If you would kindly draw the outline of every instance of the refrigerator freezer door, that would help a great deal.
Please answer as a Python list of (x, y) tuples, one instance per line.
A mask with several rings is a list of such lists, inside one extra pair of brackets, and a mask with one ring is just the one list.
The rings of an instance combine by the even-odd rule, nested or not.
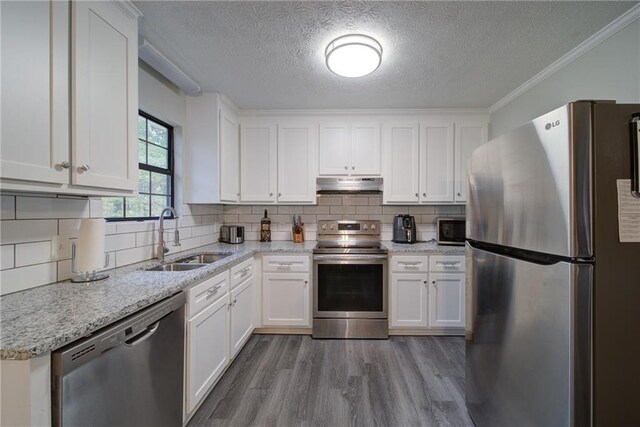
[(590, 425), (590, 359), (589, 355), (590, 301), (593, 265), (562, 263), (551, 265), (539, 265), (468, 247), (471, 261), (469, 276), (471, 299), (471, 323), (467, 332), (466, 357), (466, 401), (468, 410), (477, 427), (524, 426), (555, 426)]
[(591, 196), (591, 104), (586, 102), (576, 102), (557, 109), (534, 120), (514, 131), (491, 141), (473, 152), (469, 167), (469, 195), (467, 209), (467, 238), (484, 242), (570, 258), (589, 258), (593, 256), (591, 236), (592, 209)]

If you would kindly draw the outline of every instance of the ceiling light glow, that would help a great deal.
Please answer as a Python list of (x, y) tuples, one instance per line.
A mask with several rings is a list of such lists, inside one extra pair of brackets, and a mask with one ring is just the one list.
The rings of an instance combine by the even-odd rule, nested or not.
[(333, 72), (341, 76), (353, 78), (365, 76), (372, 73), (380, 66), (382, 58), (382, 48), (380, 43), (371, 37), (359, 34), (352, 34), (339, 37), (332, 41), (327, 47), (325, 53), (327, 67)]

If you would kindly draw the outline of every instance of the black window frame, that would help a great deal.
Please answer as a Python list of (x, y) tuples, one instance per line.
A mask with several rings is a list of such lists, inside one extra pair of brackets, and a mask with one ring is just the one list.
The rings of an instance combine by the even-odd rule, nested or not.
[[(170, 206), (175, 209), (175, 180), (174, 149), (174, 127), (163, 121), (139, 109), (138, 115), (144, 117), (147, 121), (151, 121), (168, 129), (168, 143), (167, 147), (168, 153), (168, 169), (166, 169), (144, 163), (138, 163), (139, 170), (144, 170), (165, 175), (171, 177), (170, 194)], [(157, 220), (160, 216), (136, 217), (128, 217), (119, 217), (105, 218), (105, 222), (114, 222), (135, 221), (139, 222), (147, 220)], [(126, 214), (126, 204), (127, 196), (123, 196), (123, 214)], [(172, 212), (169, 216), (165, 215), (164, 219), (175, 219)], [(158, 145), (145, 140), (146, 144)], [(148, 194), (158, 196), (159, 194), (150, 193)], [(137, 136), (136, 145), (139, 139)]]

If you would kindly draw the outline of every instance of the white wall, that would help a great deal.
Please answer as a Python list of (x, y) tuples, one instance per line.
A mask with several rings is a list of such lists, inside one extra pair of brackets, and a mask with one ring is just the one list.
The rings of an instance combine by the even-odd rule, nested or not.
[(490, 137), (496, 137), (566, 103), (581, 99), (606, 99), (615, 100), (619, 103), (640, 103), (640, 19), (637, 19), (590, 50), (554, 73), (503, 107), (491, 114)]

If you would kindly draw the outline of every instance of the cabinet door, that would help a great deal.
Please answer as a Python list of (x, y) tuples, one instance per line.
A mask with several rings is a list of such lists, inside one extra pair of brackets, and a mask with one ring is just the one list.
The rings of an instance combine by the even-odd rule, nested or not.
[(298, 326), (310, 326), (310, 298), (309, 273), (264, 273), (263, 278), (263, 325)]
[(127, 15), (113, 2), (81, 2), (72, 2), (72, 98), (74, 106), (72, 116), (72, 166), (72, 183), (78, 185), (135, 191), (138, 185), (137, 128), (138, 106), (138, 33), (137, 19)]
[(422, 203), (443, 202), (453, 202), (454, 198), (454, 129), (453, 122), (426, 122), (421, 124), (420, 135), (420, 199)]
[(278, 194), (277, 201), (281, 203), (314, 203), (316, 199), (316, 169), (314, 165), (317, 164), (317, 124), (306, 123), (283, 123), (278, 125)]
[(221, 375), (229, 361), (229, 314), (228, 305), (229, 295), (227, 294), (198, 314), (187, 322), (187, 379), (186, 383), (187, 391), (186, 401), (187, 405), (186, 412), (190, 413), (204, 396), (209, 389)]
[(69, 53), (69, 37), (68, 26), (69, 2), (60, 1), (18, 2), (4, 2), (0, 3), (1, 24), (1, 124), (0, 135), (2, 157), (0, 167), (2, 178), (38, 181), (50, 183), (69, 183), (69, 169), (63, 168), (63, 162), (68, 166), (71, 162), (69, 147), (69, 101), (68, 97)]
[(430, 281), (428, 298), (429, 302), (429, 327), (465, 327), (465, 274), (461, 273), (432, 273), (428, 276)]
[(373, 122), (369, 123), (364, 122), (360, 123), (356, 122), (351, 125), (351, 163), (349, 166), (351, 175), (379, 176), (381, 172), (381, 150), (380, 123)]
[(232, 292), (231, 297), (231, 312), (230, 345), (231, 359), (237, 354), (251, 335), (254, 329), (253, 318), (253, 299), (255, 278), (253, 277), (247, 280)]
[(390, 327), (426, 327), (428, 324), (427, 311), (427, 299), (428, 287), (426, 274), (392, 274), (391, 279), (391, 294)]
[(226, 108), (220, 108), (220, 195), (220, 200), (227, 202), (238, 202), (240, 193), (239, 188), (239, 130), (237, 118), (234, 113)]
[(455, 130), (455, 183), (454, 188), (455, 194), (454, 201), (463, 203), (466, 202), (467, 189), (468, 185), (468, 163), (472, 152), (479, 146), (487, 141), (487, 125), (483, 123), (463, 123), (457, 122)]
[(384, 203), (414, 204), (419, 202), (419, 191), (418, 187), (419, 175), (419, 159), (418, 155), (419, 149), (419, 128), (417, 123), (398, 123), (385, 125), (385, 154), (386, 172), (383, 195)]
[(241, 202), (275, 202), (277, 189), (277, 144), (276, 135), (277, 129), (275, 124), (268, 124), (245, 124), (241, 125), (240, 154), (240, 182), (241, 186), (240, 197)]
[(349, 132), (349, 125), (345, 122), (338, 122), (334, 123), (324, 123), (320, 125), (318, 146), (319, 160), (319, 175), (348, 175), (350, 172), (350, 155)]

